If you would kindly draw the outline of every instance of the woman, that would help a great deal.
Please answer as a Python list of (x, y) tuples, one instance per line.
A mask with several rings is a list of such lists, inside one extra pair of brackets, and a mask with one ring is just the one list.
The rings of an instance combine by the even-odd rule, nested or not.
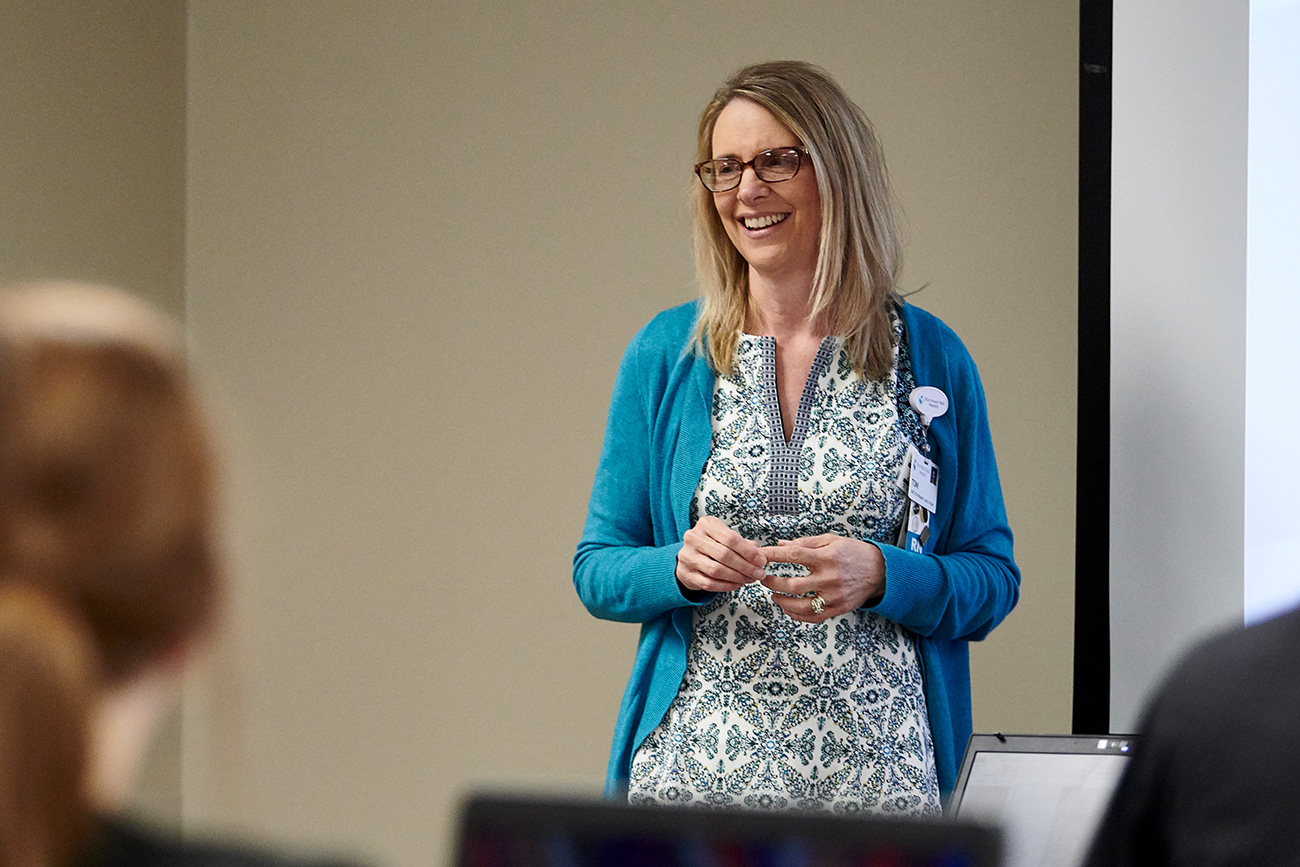
[(144, 832), (114, 817), (127, 801), (152, 730), (176, 700), (181, 668), (212, 616), (221, 580), (216, 552), (212, 454), (204, 420), (184, 360), (184, 350), (173, 324), (140, 302), (113, 290), (87, 286), (45, 284), (0, 292), (0, 864), (16, 867), (280, 863), (244, 851), (182, 843)]
[(717, 91), (700, 120), (693, 220), (703, 300), (662, 312), (634, 338), (621, 364), (573, 580), (585, 605), (598, 618), (642, 623), (638, 652), (618, 717), (606, 793), (626, 792), (631, 801), (933, 814), (951, 787), (971, 723), (967, 641), (982, 639), (1015, 606), (1019, 585), (978, 374), (962, 343), (941, 321), (898, 298), (899, 249), (883, 156), (868, 119), (823, 70), (805, 63), (779, 61), (741, 69)]

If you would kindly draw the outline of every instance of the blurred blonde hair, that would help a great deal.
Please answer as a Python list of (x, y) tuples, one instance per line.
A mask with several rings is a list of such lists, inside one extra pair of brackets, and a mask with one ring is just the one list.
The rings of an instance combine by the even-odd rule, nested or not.
[(85, 839), (91, 818), (86, 776), (90, 713), (105, 688), (128, 679), (205, 628), (214, 611), (218, 587), (213, 495), (213, 463), (204, 416), (188, 370), (180, 332), (171, 321), (138, 299), (106, 287), (48, 283), (0, 290), (0, 863), (17, 867), (52, 867), (72, 863)]
[[(873, 379), (885, 375), (892, 365), (891, 330), (887, 305), (894, 295), (901, 264), (900, 242), (883, 151), (868, 117), (823, 69), (807, 62), (778, 61), (748, 66), (736, 72), (719, 88), (701, 115), (697, 141), (697, 161), (712, 159), (712, 134), (720, 112), (735, 98), (748, 98), (768, 110), (799, 139), (812, 161), (822, 208), (822, 232), (813, 282), (812, 317), (824, 317), (833, 334), (845, 337), (850, 358), (861, 373)], [(731, 242), (714, 204), (714, 195), (698, 183), (693, 185), (692, 212), (697, 274), (704, 302), (695, 337), (715, 370), (729, 374), (734, 368), (735, 351), (748, 311), (748, 265)]]

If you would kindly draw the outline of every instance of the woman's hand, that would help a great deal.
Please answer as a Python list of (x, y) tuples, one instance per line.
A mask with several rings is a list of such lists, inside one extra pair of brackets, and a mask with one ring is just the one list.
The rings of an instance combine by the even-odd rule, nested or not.
[(727, 592), (763, 578), (766, 560), (757, 544), (744, 538), (716, 517), (704, 516), (683, 536), (683, 546), (677, 554), (676, 576), (679, 583), (689, 590), (711, 592)]
[[(787, 541), (759, 549), (769, 562), (785, 562), (800, 565), (809, 570), (809, 575), (797, 577), (764, 576), (762, 584), (775, 592), (772, 599), (790, 618), (807, 623), (822, 622), (833, 616), (849, 612), (883, 595), (885, 587), (885, 561), (879, 549), (874, 544), (833, 534), (824, 534)], [(816, 610), (818, 597), (822, 602), (821, 610)], [(803, 596), (815, 592), (818, 596)]]

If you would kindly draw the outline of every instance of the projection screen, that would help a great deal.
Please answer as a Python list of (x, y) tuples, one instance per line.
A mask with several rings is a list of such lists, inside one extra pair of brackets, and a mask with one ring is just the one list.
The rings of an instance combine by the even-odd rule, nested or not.
[(1189, 643), (1209, 631), (1269, 616), (1300, 599), (1300, 453), (1290, 446), (1300, 421), (1297, 394), (1300, 377), (1300, 286), (1294, 261), (1300, 242), (1300, 187), (1295, 154), (1300, 152), (1300, 66), (1293, 48), (1300, 43), (1300, 0), (1253, 1), (1117, 0), (1113, 5), (1110, 291), (1111, 378), (1109, 544), (1110, 730), (1131, 731), (1149, 690)]

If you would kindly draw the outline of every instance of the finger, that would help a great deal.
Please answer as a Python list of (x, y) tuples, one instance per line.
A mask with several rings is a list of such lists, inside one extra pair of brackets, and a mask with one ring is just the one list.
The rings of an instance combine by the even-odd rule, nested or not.
[(765, 575), (760, 584), (777, 593), (793, 597), (800, 597), (817, 589), (818, 583), (811, 575), (793, 577)]
[(795, 576), (770, 574), (765, 571), (762, 581), (763, 585), (776, 592), (794, 595), (799, 595), (814, 588), (811, 577), (815, 563), (810, 562), (809, 550), (798, 546), (782, 544), (761, 549), (769, 563), (789, 563), (805, 569), (805, 574)]
[(807, 549), (801, 546), (795, 546), (788, 543), (782, 543), (774, 546), (766, 546), (759, 549), (767, 562), (778, 562), (800, 564), (807, 555)]
[(739, 590), (750, 582), (733, 573), (716, 577), (697, 569), (685, 568), (677, 570), (677, 579), (690, 588), (697, 590), (707, 590), (711, 593), (730, 593), (734, 590)]
[[(697, 525), (686, 532), (683, 538), (684, 550), (696, 552), (737, 572), (747, 576), (746, 581), (754, 581), (762, 577), (766, 561), (758, 551), (758, 547), (732, 531), (716, 519), (702, 519)], [(753, 557), (748, 557), (710, 534), (717, 532), (726, 540), (747, 545), (752, 549)]]
[(736, 591), (744, 585), (711, 579), (698, 573), (678, 574), (678, 580), (682, 585), (694, 590), (715, 593), (724, 593)]
[[(739, 569), (718, 560), (691, 544), (684, 544), (677, 557), (678, 569), (678, 579), (694, 587), (693, 581), (708, 581), (712, 586), (708, 588), (701, 586), (697, 589), (717, 589), (716, 584), (720, 582), (729, 585), (725, 589), (733, 589), (758, 579), (754, 572), (761, 573), (761, 569), (745, 562), (732, 553), (731, 558)], [(714, 545), (719, 552), (727, 550), (706, 540), (705, 544)], [(697, 580), (691, 577), (699, 576)]]
[(684, 586), (694, 590), (713, 592), (728, 592), (736, 590), (743, 586), (743, 583), (736, 583), (712, 578), (700, 572), (679, 566), (676, 575), (677, 580)]
[(801, 537), (789, 540), (783, 540), (778, 543), (778, 546), (795, 546), (812, 549), (822, 548), (846, 537), (835, 534), (820, 534), (820, 535), (809, 537)]
[(704, 539), (695, 544), (695, 551), (712, 561), (735, 572), (739, 575), (745, 576), (745, 582), (759, 580), (765, 575), (763, 567), (745, 558), (739, 553), (714, 539)]
[(697, 530), (720, 544), (733, 551), (746, 560), (760, 567), (766, 564), (766, 560), (757, 544), (747, 539), (728, 526), (725, 522), (713, 516), (705, 516), (698, 521), (693, 529)]
[(774, 603), (790, 618), (799, 622), (812, 624), (823, 622), (832, 616), (829, 603), (824, 603), (824, 609), (819, 613), (814, 613), (812, 597), (793, 597), (773, 596)]
[(768, 562), (780, 562), (800, 565), (812, 570), (825, 561), (827, 553), (823, 547), (813, 547), (796, 544), (792, 542), (784, 542), (774, 546), (763, 547), (760, 551)]

